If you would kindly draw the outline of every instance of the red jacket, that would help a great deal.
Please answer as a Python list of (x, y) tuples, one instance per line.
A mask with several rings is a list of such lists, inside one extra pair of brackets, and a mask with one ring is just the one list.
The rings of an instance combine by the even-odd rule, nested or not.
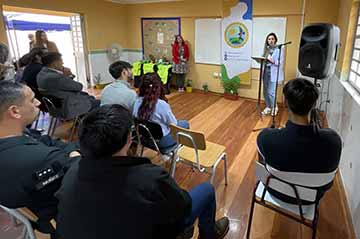
[[(175, 64), (179, 64), (180, 57), (179, 54), (179, 45), (175, 41), (172, 45), (172, 51), (173, 59), (172, 59)], [(184, 49), (184, 53), (183, 58), (187, 60), (188, 62), (189, 58), (189, 49), (187, 44), (183, 41), (182, 47), (183, 45)]]

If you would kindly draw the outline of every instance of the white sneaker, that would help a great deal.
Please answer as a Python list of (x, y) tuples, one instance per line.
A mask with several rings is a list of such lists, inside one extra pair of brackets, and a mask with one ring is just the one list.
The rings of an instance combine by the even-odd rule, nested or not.
[(271, 116), (276, 116), (277, 115), (279, 110), (277, 106), (274, 108), (276, 109), (272, 108), (271, 111)]
[(269, 115), (271, 112), (271, 108), (267, 107), (262, 111), (262, 115)]
[(171, 159), (171, 155), (162, 154), (161, 157), (161, 159), (165, 162), (169, 161)]

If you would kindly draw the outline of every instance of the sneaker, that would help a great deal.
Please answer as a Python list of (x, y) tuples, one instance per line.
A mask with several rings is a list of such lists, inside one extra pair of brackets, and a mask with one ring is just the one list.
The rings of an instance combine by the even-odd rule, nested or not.
[(271, 116), (276, 116), (277, 115), (279, 110), (277, 106), (275, 108), (271, 109)]
[(271, 112), (271, 108), (270, 107), (267, 107), (262, 111), (262, 115), (269, 115)]
[(181, 93), (184, 92), (184, 88), (179, 88), (178, 91), (179, 92)]
[(171, 159), (171, 155), (163, 154), (161, 155), (161, 159), (165, 162), (169, 161)]
[(225, 237), (229, 230), (229, 219), (226, 217), (224, 217), (216, 221), (215, 226), (214, 235), (207, 235), (205, 234), (200, 231), (198, 239), (222, 239)]

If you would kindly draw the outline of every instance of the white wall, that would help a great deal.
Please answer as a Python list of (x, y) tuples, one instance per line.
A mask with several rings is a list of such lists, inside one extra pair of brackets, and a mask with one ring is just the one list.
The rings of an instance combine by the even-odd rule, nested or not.
[[(112, 82), (113, 80), (111, 76), (108, 71), (108, 68), (111, 63), (107, 56), (106, 51), (107, 50), (97, 50), (99, 51), (94, 51), (89, 54), (90, 70), (90, 76), (92, 84), (94, 84), (94, 76), (98, 75), (99, 73), (101, 76), (101, 83), (103, 84)], [(131, 64), (136, 61), (141, 60), (142, 60), (142, 51), (140, 50), (132, 50), (124, 49), (120, 57), (120, 60), (129, 62)]]
[[(330, 81), (330, 95), (329, 93), (330, 103), (328, 106), (327, 117), (329, 123), (329, 127), (334, 129), (341, 135), (343, 142), (342, 156), (340, 163), (340, 171), (352, 217), (354, 228), (357, 238), (360, 238), (360, 172), (360, 98), (359, 94), (354, 91), (350, 95), (349, 90), (345, 89), (347, 83), (343, 83), (339, 81), (339, 76), (335, 75)], [(357, 95), (357, 102), (352, 95)], [(346, 79), (346, 76), (342, 76), (342, 79)]]

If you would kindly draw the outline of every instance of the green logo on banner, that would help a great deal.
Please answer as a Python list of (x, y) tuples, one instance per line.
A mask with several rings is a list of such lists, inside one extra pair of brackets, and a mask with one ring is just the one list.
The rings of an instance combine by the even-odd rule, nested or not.
[(227, 27), (224, 34), (225, 40), (228, 45), (233, 48), (240, 48), (244, 46), (247, 42), (249, 37), (249, 33), (247, 27), (242, 23), (238, 22), (234, 22)]

